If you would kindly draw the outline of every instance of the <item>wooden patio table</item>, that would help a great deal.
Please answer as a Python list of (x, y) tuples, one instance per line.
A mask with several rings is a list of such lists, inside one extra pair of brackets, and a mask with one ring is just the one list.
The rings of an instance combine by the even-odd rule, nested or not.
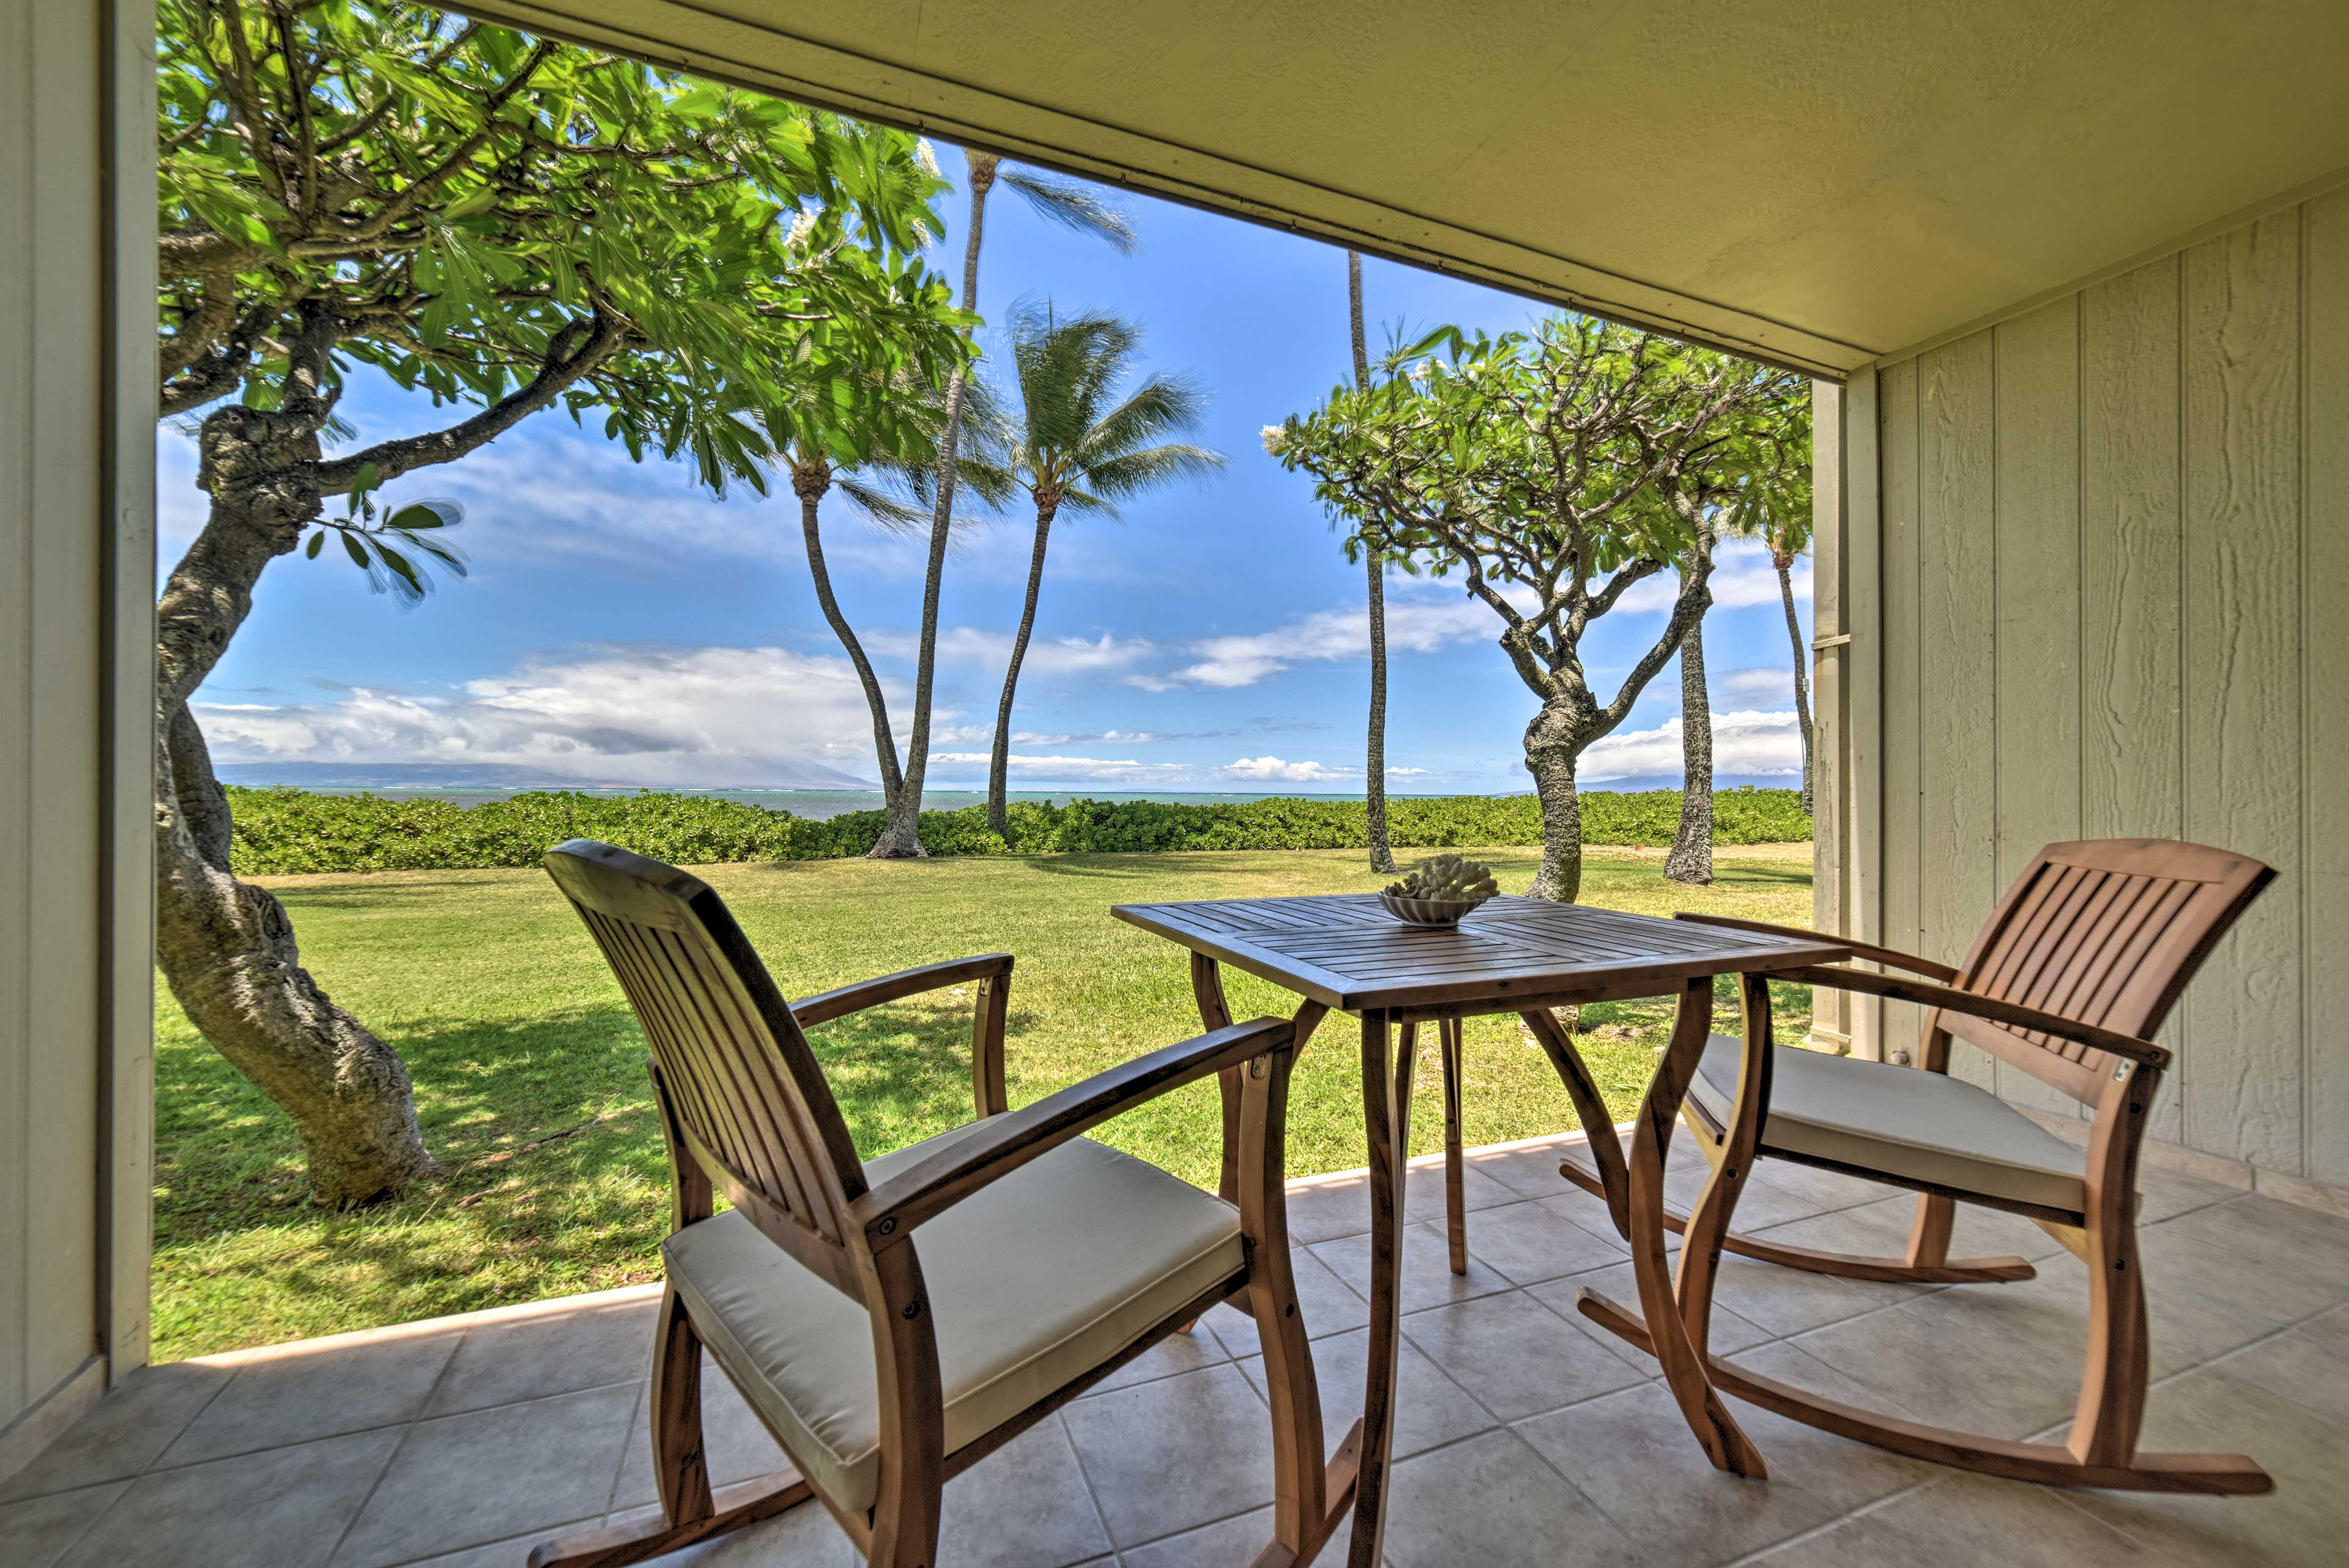
[[(1399, 1338), (1400, 1241), (1417, 1025), (1432, 1022), (1456, 1064), (1463, 1018), (1519, 1012), (1559, 1074), (1580, 1116), (1613, 1218), (1630, 1250), (1643, 1315), (1677, 1404), (1718, 1467), (1759, 1479), (1763, 1460), (1709, 1386), (1699, 1350), (1705, 1331), (1683, 1323), (1668, 1266), (1662, 1178), (1672, 1127), (1710, 1033), (1716, 975), (1739, 975), (1748, 1040), (1769, 1040), (1768, 972), (1850, 958), (1850, 950), (1828, 938), (1806, 940), (1514, 896), (1491, 899), (1451, 930), (1408, 926), (1392, 917), (1372, 894), (1123, 905), (1112, 914), (1189, 949), (1193, 987), (1203, 1027), (1230, 1023), (1219, 965), (1228, 963), (1300, 995), (1296, 1049), (1331, 1009), (1359, 1018), (1371, 1205), (1371, 1323), (1350, 1568), (1374, 1568), (1381, 1562)], [(1672, 1033), (1643, 1100), (1628, 1161), (1599, 1093), (1552, 1008), (1658, 995), (1678, 998)], [(1697, 1208), (1702, 1213), (1743, 1179), (1734, 1150), (1752, 1139), (1768, 1089), (1743, 1076), (1734, 1127), (1743, 1130)], [(1223, 1083), (1226, 1133), (1235, 1126), (1240, 1088), (1235, 1072)], [(1446, 1142), (1457, 1147), (1457, 1102), (1446, 1106)], [(1225, 1188), (1234, 1188), (1232, 1137), (1226, 1137)], [(1692, 1264), (1710, 1276), (1717, 1252)], [(1747, 1049), (1744, 1058), (1767, 1064), (1768, 1052)], [(1456, 1222), (1460, 1200), (1456, 1187), (1448, 1195)]]

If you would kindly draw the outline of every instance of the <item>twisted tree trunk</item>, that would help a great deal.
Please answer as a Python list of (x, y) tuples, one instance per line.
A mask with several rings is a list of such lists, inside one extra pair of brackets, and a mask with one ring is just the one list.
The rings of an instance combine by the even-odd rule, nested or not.
[(1794, 700), (1802, 742), (1801, 807), (1806, 815), (1812, 814), (1814, 791), (1814, 730), (1809, 701), (1806, 650), (1791, 579), (1794, 554), (1773, 544), (1773, 562), (1782, 588), (1782, 597), (1793, 653)]
[(819, 505), (833, 483), (829, 466), (820, 462), (793, 463), (792, 487), (801, 503), (803, 537), (811, 574), (823, 615), (848, 654), (864, 693), (873, 726), (878, 769), (885, 804), (893, 806), (902, 791), (902, 777), (884, 692), (870, 661), (837, 601), (830, 578), (820, 536)]
[[(887, 804), (887, 818), (883, 833), (868, 855), (878, 859), (925, 856), (919, 838), (918, 823), (929, 751), (937, 632), (944, 571), (958, 474), (957, 452), (969, 371), (967, 364), (952, 372), (947, 389), (939, 451), (936, 503), (925, 580), (912, 731), (900, 790)], [(1000, 160), (977, 150), (965, 150), (970, 191), (961, 305), (966, 311), (976, 312), (985, 207)]]
[(231, 874), (231, 814), (188, 701), (250, 611), (253, 589), (267, 562), (292, 550), (321, 510), (316, 487), (286, 471), (317, 461), (316, 423), (283, 413), (230, 407), (209, 416), (202, 431), (202, 485), (214, 498), (205, 526), (169, 580), (158, 607), (157, 961), (176, 1000), (206, 1038), (289, 1115), (303, 1142), (314, 1199), (339, 1209), (370, 1201), (439, 1169), (421, 1141), (409, 1077), (396, 1053), (330, 999), (303, 966), (288, 915), (275, 896)]
[(1713, 881), (1713, 741), (1700, 618), (1686, 628), (1680, 652), (1682, 695), (1682, 719), (1684, 768), (1682, 811), (1675, 840), (1666, 860), (1665, 872), (1668, 879), (1703, 886)]
[(1578, 703), (1569, 699), (1547, 702), (1526, 731), (1525, 741), (1526, 764), (1534, 778), (1543, 821), (1543, 857), (1528, 896), (1572, 903), (1578, 898), (1582, 867), (1582, 835), (1577, 776), (1578, 758), (1586, 745), (1593, 714), (1588, 698)]
[(1049, 532), (1058, 508), (1056, 500), (1039, 498), (1035, 535), (1021, 618), (1010, 653), (999, 702), (992, 745), (988, 784), (988, 815), (990, 829), (1008, 839), (1008, 765), (1011, 720), (1017, 683), (1032, 633), (1047, 554)]

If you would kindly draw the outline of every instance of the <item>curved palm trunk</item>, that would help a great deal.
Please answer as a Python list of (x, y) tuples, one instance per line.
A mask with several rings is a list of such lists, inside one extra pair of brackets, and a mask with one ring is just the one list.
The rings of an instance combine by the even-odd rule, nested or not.
[(168, 580), (157, 610), (157, 961), (172, 993), (201, 1033), (290, 1116), (303, 1143), (314, 1199), (344, 1209), (385, 1196), (440, 1168), (423, 1146), (409, 1077), (397, 1054), (330, 998), (303, 966), (289, 915), (274, 894), (233, 875), (231, 814), (189, 702), (250, 612), (253, 590), (268, 562), (293, 550), (319, 508), (317, 495), (284, 479), (285, 460), (316, 455), (316, 425), (255, 410), (231, 410), (207, 419), (202, 437), (205, 482), (215, 498), (204, 527)]
[[(937, 492), (926, 571), (912, 730), (901, 787), (888, 804), (888, 820), (870, 856), (880, 858), (917, 857), (926, 853), (919, 841), (918, 821), (929, 750), (938, 622), (943, 577), (957, 480), (957, 452), (968, 373), (966, 366), (950, 376), (938, 457)], [(996, 177), (999, 160), (988, 154), (967, 149), (970, 196), (961, 305), (966, 311), (976, 311), (986, 200)]]
[(1791, 578), (1792, 553), (1773, 547), (1773, 560), (1782, 589), (1782, 597), (1793, 653), (1793, 672), (1795, 710), (1802, 741), (1801, 807), (1806, 815), (1812, 814), (1814, 796), (1814, 729), (1809, 700), (1806, 652)]
[(884, 692), (864, 650), (836, 600), (820, 536), (819, 506), (832, 482), (828, 470), (794, 467), (792, 481), (794, 492), (801, 501), (803, 538), (810, 570), (823, 613), (851, 660), (864, 691), (873, 724), (877, 765), (886, 804), (894, 804), (902, 792), (902, 777)]
[(1008, 839), (1008, 765), (1010, 727), (1016, 688), (1034, 624), (1047, 553), (1049, 533), (1057, 507), (1040, 504), (1022, 615), (1010, 653), (999, 702), (991, 752), (988, 788), (988, 815), (990, 829)]
[(1676, 837), (1666, 862), (1665, 874), (1671, 880), (1704, 886), (1713, 880), (1713, 742), (1700, 619), (1687, 628), (1681, 648), (1684, 774), (1682, 807)]
[[(1367, 836), (1371, 869), (1380, 874), (1392, 874), (1398, 870), (1391, 847), (1385, 788), (1384, 740), (1387, 691), (1387, 665), (1384, 618), (1382, 561), (1377, 552), (1366, 547), (1367, 606), (1371, 669), (1371, 683), (1366, 753)], [(1360, 253), (1350, 250), (1347, 253), (1351, 347), (1358, 388), (1369, 387)]]

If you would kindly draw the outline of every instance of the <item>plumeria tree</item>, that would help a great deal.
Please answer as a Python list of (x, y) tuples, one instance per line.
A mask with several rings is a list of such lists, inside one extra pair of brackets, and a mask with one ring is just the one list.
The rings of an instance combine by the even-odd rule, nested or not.
[[(295, 1119), (321, 1202), (363, 1203), (431, 1170), (400, 1060), (305, 971), (284, 906), (230, 872), (231, 818), (189, 701), (231, 645), (269, 563), (302, 549), (366, 565), (378, 584), (412, 597), (455, 557), (439, 540), (450, 511), (402, 498), (405, 481), (476, 451), (530, 417), (555, 408), (642, 455), (682, 458), (708, 488), (763, 483), (761, 462), (778, 441), (767, 421), (812, 383), (837, 387), (848, 374), (941, 387), (964, 363), (963, 317), (919, 254), (940, 225), (931, 204), (945, 188), (910, 137), (396, 0), (163, 0), (159, 18), (161, 410), (193, 423), (209, 514), (164, 587), (157, 611), (159, 962), (195, 1025)], [(409, 432), (342, 451), (336, 408), (351, 373), (365, 368), (444, 415)]]
[[(1705, 608), (1721, 511), (1804, 386), (1798, 376), (1578, 316), (1545, 318), (1533, 332), (1475, 337), (1447, 329), (1436, 352), (1391, 355), (1371, 388), (1337, 387), (1319, 408), (1268, 433), (1268, 448), (1288, 466), (1312, 474), (1323, 502), (1347, 517), (1377, 518), (1386, 544), (1437, 576), (1455, 576), (1499, 621), (1499, 645), (1539, 705), (1523, 740), (1545, 820), (1544, 857), (1531, 893), (1568, 901), (1578, 896), (1582, 848), (1576, 766), (1585, 750), (1618, 727)], [(1640, 583), (1678, 564), (1680, 580), (1663, 623), (1610, 697), (1593, 691), (1580, 658), (1584, 635)]]

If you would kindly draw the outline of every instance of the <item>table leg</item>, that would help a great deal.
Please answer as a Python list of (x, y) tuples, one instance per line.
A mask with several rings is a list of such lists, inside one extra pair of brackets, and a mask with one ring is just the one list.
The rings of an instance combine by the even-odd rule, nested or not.
[[(1702, 1345), (1692, 1341), (1675, 1298), (1663, 1224), (1665, 1161), (1680, 1107), (1709, 1035), (1713, 1007), (1713, 978), (1702, 975), (1684, 983), (1670, 1042), (1644, 1098), (1633, 1135), (1629, 1165), (1629, 1236), (1645, 1335), (1683, 1416), (1715, 1467), (1754, 1480), (1766, 1477), (1765, 1462), (1709, 1384)], [(1621, 1333), (1630, 1315), (1599, 1293), (1585, 1288), (1577, 1302), (1583, 1314)], [(1733, 1199), (1733, 1186), (1720, 1196)], [(1719, 1214), (1725, 1231), (1726, 1210)]]
[(1570, 1159), (1560, 1162), (1560, 1175), (1603, 1198), (1619, 1233), (1630, 1239), (1629, 1180), (1627, 1162), (1609, 1112), (1572, 1038), (1547, 1008), (1525, 1010), (1520, 1015), (1550, 1060), (1568, 1092), (1584, 1130), (1593, 1166), (1586, 1171)]
[(1382, 1013), (1365, 1013), (1361, 1026), (1362, 1080), (1369, 1152), (1368, 1183), (1371, 1201), (1370, 1316), (1362, 1424), (1353, 1530), (1348, 1568), (1379, 1568), (1382, 1553), (1387, 1472), (1392, 1455), (1399, 1339), (1399, 1297), (1404, 1179), (1408, 1153), (1414, 1050), (1394, 1050), (1389, 1023)]
[[(1219, 1073), (1223, 1137), (1218, 1194), (1226, 1202), (1238, 1202), (1238, 1138), (1243, 1086), (1240, 1067)], [(1234, 1023), (1221, 981), (1219, 963), (1213, 957), (1195, 951), (1190, 954), (1191, 979), (1203, 1032), (1211, 1033)]]
[(1442, 1063), (1446, 1225), (1450, 1271), (1457, 1276), (1467, 1272), (1464, 1225), (1464, 1157), (1463, 1136), (1464, 1020), (1454, 1018), (1438, 1022)]

